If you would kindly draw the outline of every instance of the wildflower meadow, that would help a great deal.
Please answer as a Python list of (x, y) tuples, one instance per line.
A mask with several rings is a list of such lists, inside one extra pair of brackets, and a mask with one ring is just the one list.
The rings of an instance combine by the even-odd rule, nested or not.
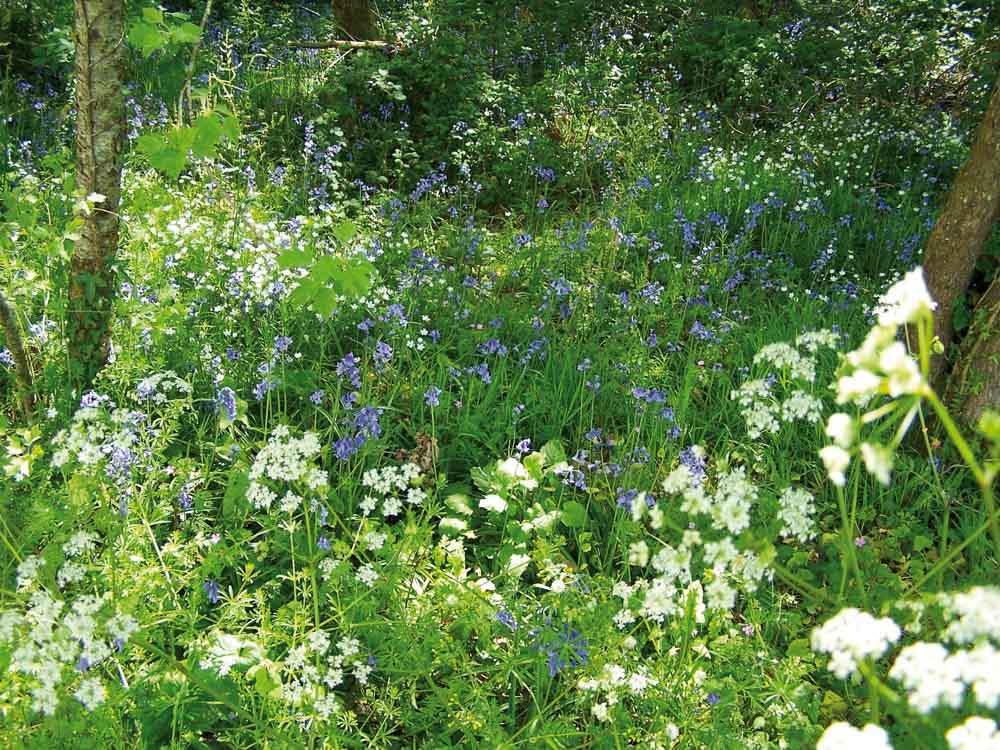
[[(990, 0), (669, 0), (370, 0), (9, 0), (0, 11), (0, 748), (41, 750), (451, 748), (522, 749), (1000, 750), (1000, 403), (993, 403), (1000, 332), (1000, 198), (982, 233), (946, 229), (951, 192), (1000, 161), (999, 117), (1000, 6)], [(973, 243), (965, 281), (955, 297), (943, 297), (938, 245)]]

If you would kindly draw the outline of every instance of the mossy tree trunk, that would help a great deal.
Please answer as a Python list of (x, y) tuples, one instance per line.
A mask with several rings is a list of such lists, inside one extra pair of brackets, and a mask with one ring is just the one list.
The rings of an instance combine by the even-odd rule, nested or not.
[[(976, 265), (1000, 212), (1000, 78), (993, 90), (983, 121), (976, 134), (969, 157), (957, 176), (928, 240), (924, 258), (924, 268), (929, 291), (938, 304), (934, 314), (935, 332), (947, 350), (954, 339), (953, 311), (956, 304), (966, 293), (972, 280)], [(964, 346), (954, 370), (956, 375), (978, 368), (978, 358), (985, 356), (988, 347)], [(942, 387), (948, 363), (943, 357), (933, 358), (932, 379), (937, 387)]]
[(948, 398), (958, 406), (960, 416), (967, 425), (974, 426), (986, 408), (1000, 410), (1000, 276), (993, 281), (975, 306), (969, 331), (963, 340), (959, 357), (949, 381)]
[(112, 307), (115, 284), (113, 265), (118, 245), (122, 147), (127, 136), (123, 95), (124, 63), (124, 0), (75, 0), (76, 167), (78, 191), (89, 198), (90, 208), (78, 211), (81, 226), (71, 259), (68, 320), (68, 344), (71, 366), (78, 382), (87, 385), (109, 357)]
[(371, 9), (369, 0), (333, 0), (333, 10), (338, 22), (349, 37), (358, 40), (366, 40), (371, 38), (373, 25)]

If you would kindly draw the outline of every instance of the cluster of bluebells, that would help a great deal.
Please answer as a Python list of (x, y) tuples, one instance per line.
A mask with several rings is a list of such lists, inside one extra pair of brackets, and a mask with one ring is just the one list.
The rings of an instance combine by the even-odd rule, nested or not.
[[(946, 622), (939, 639), (916, 641), (902, 647), (888, 671), (888, 678), (902, 687), (908, 705), (917, 713), (925, 716), (943, 707), (954, 711), (971, 704), (978, 710), (994, 712), (1000, 707), (1000, 642), (1000, 589), (993, 587), (974, 587), (966, 592), (937, 594), (930, 603), (941, 608)], [(813, 632), (813, 650), (830, 655), (829, 669), (844, 680), (880, 658), (903, 636), (903, 629), (890, 618), (877, 618), (855, 609), (844, 609)], [(968, 750), (994, 747), (1000, 738), (995, 721), (975, 714), (944, 733), (950, 750)], [(836, 750), (859, 746), (891, 749), (888, 734), (879, 727), (870, 724), (859, 731), (842, 721), (829, 726), (817, 748)], [(920, 620), (926, 605), (918, 601), (907, 607), (917, 613), (917, 620), (906, 629), (917, 634), (924, 628)]]
[[(268, 511), (276, 501), (282, 512), (292, 514), (299, 510), (304, 499), (296, 490), (317, 495), (323, 492), (327, 485), (327, 477), (324, 471), (315, 464), (321, 448), (316, 434), (307, 432), (300, 438), (293, 437), (287, 425), (278, 425), (272, 432), (271, 437), (255, 458), (249, 472), (249, 483), (246, 493), (247, 500), (256, 509)], [(310, 510), (317, 510), (315, 499)]]

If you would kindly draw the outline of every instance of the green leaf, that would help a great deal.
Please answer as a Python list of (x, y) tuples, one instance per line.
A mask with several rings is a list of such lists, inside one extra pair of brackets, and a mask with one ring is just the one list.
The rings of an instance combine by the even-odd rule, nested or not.
[(585, 525), (587, 516), (586, 509), (582, 504), (576, 501), (569, 501), (564, 506), (561, 513), (561, 519), (564, 525), (570, 528), (579, 528)]
[(201, 115), (195, 122), (192, 143), (192, 150), (199, 156), (207, 158), (215, 154), (216, 147), (223, 134), (222, 127), (218, 117), (213, 113), (209, 112)]
[(933, 541), (925, 535), (917, 535), (913, 541), (913, 549), (916, 551), (921, 551), (927, 549), (932, 545)]
[(330, 281), (340, 270), (342, 266), (342, 261), (331, 256), (322, 256), (313, 265), (309, 273), (309, 278), (320, 284), (324, 284)]
[(806, 659), (812, 657), (812, 652), (809, 638), (801, 638), (790, 641), (787, 651), (786, 656)]
[(549, 466), (566, 461), (566, 453), (560, 441), (556, 440), (551, 440), (541, 447), (541, 452), (545, 458), (545, 465)]
[(150, 24), (159, 24), (164, 22), (164, 15), (161, 9), (152, 6), (142, 8), (142, 16), (145, 21)]
[(140, 50), (143, 56), (148, 58), (153, 52), (165, 46), (166, 40), (161, 30), (157, 27), (141, 21), (137, 21), (131, 27), (129, 31), (128, 38), (129, 43)]
[(331, 315), (336, 306), (336, 298), (334, 294), (328, 290), (322, 290), (313, 301), (312, 306), (317, 313), (325, 318)]
[(334, 227), (333, 232), (333, 237), (342, 243), (348, 243), (357, 233), (357, 229), (353, 222), (347, 220)]
[(217, 105), (216, 110), (224, 114), (221, 122), (222, 132), (227, 139), (234, 142), (238, 140), (240, 135), (240, 129), (239, 122), (236, 117), (221, 108)]
[(319, 290), (320, 286), (310, 279), (307, 278), (300, 281), (300, 285), (293, 290), (289, 296), (288, 301), (294, 306), (305, 306), (314, 298)]
[(199, 26), (189, 22), (186, 22), (172, 29), (172, 36), (174, 41), (181, 44), (194, 44), (201, 38), (201, 30)]
[(342, 294), (349, 297), (360, 297), (367, 293), (371, 286), (374, 267), (371, 263), (363, 259), (356, 259), (350, 263), (344, 266), (339, 274), (333, 278), (335, 287)]
[(265, 660), (250, 670), (254, 674), (255, 682), (255, 688), (258, 694), (265, 698), (271, 698), (275, 699), (280, 697), (282, 684), (279, 671), (275, 664), (269, 660)]
[(299, 268), (304, 268), (309, 266), (313, 261), (313, 254), (311, 250), (301, 251), (287, 250), (278, 255), (277, 261), (278, 265), (281, 269)]

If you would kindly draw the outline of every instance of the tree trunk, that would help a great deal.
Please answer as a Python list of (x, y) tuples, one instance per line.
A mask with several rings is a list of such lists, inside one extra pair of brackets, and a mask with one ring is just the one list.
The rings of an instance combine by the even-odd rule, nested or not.
[(68, 320), (68, 346), (71, 366), (77, 379), (87, 386), (109, 356), (112, 307), (115, 284), (113, 264), (118, 245), (122, 147), (127, 136), (123, 95), (124, 63), (124, 0), (75, 0), (76, 163), (78, 191), (89, 198), (93, 208), (77, 212), (82, 223), (71, 259)]
[(370, 39), (372, 32), (372, 18), (369, 0), (333, 0), (333, 10), (338, 22), (349, 37), (358, 40)]
[[(930, 293), (938, 304), (934, 317), (934, 331), (947, 349), (953, 338), (952, 317), (954, 306), (966, 292), (971, 282), (977, 260), (1000, 212), (1000, 79), (997, 80), (983, 120), (978, 130), (968, 159), (960, 171), (950, 191), (946, 202), (928, 239), (924, 257), (924, 269)], [(946, 365), (943, 357), (932, 358), (932, 382), (940, 388)]]
[(7, 347), (14, 362), (15, 375), (22, 412), (26, 420), (31, 421), (33, 414), (33, 379), (14, 310), (9, 304), (4, 296), (0, 292), (0, 327), (3, 331)]
[(949, 401), (955, 403), (964, 422), (969, 425), (975, 425), (986, 408), (1000, 409), (1000, 276), (992, 283), (975, 307), (969, 332), (963, 340), (961, 353), (949, 381)]

